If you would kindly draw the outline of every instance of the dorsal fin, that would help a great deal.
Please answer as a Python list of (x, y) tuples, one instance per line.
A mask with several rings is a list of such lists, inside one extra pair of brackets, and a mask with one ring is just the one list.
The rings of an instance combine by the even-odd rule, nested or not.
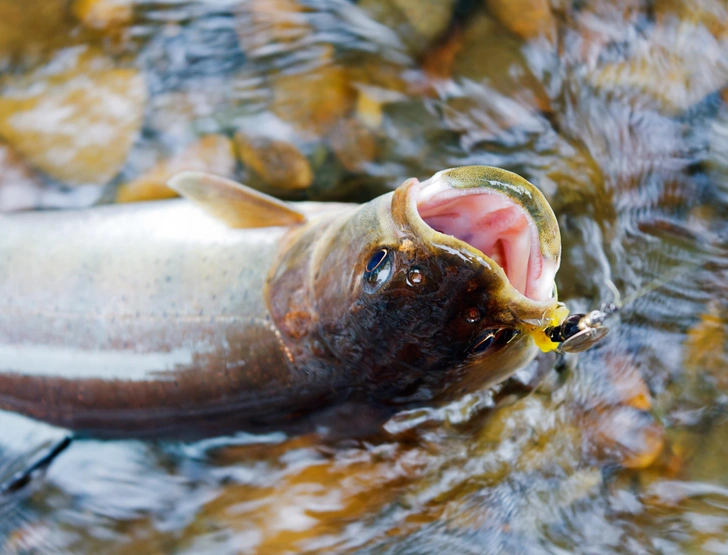
[(305, 215), (286, 203), (275, 198), (228, 179), (202, 172), (184, 171), (169, 179), (168, 186), (187, 199), (193, 202), (210, 214), (233, 228), (250, 228), (293, 225), (305, 222)]

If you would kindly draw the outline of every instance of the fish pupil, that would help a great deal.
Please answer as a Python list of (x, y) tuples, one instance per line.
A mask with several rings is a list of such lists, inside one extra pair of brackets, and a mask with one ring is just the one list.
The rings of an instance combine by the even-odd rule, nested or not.
[(388, 249), (381, 249), (372, 256), (368, 263), (365, 270), (369, 273), (374, 272), (384, 261), (388, 253)]
[(387, 249), (382, 249), (376, 253), (369, 261), (363, 274), (364, 282), (364, 288), (367, 293), (373, 293), (379, 289), (392, 275), (393, 268), (391, 258)]

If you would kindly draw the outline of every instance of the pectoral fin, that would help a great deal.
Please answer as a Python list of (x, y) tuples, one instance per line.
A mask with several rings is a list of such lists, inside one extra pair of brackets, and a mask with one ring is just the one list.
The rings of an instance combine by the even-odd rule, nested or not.
[(249, 228), (293, 225), (303, 223), (306, 219), (305, 215), (284, 202), (234, 181), (203, 172), (186, 171), (176, 175), (168, 182), (168, 186), (187, 199), (195, 203), (208, 213), (233, 228)]

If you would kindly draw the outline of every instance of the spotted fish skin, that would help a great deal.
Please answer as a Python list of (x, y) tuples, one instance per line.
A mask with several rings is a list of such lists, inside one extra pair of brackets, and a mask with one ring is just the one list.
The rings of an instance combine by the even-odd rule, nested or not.
[[(442, 402), (503, 379), (534, 357), (535, 347), (528, 330), (549, 320), (558, 306), (556, 299), (537, 303), (515, 296), (503, 273), (457, 238), (439, 235), (414, 216), (412, 192), (419, 182), (410, 179), (397, 190), (363, 205), (293, 203), (303, 223), (236, 229), (206, 213), (188, 199), (93, 208), (81, 211), (0, 215), (0, 407), (75, 431), (76, 435), (109, 438), (196, 438), (238, 431), (301, 431), (322, 425), (321, 415), (337, 414), (336, 407), (370, 407), (375, 420), (400, 408)], [(375, 291), (368, 284), (367, 263), (385, 248), (389, 275)], [(486, 353), (473, 353), (472, 346), (487, 329), (508, 330)], [(480, 316), (475, 324), (462, 317), (473, 306)]]

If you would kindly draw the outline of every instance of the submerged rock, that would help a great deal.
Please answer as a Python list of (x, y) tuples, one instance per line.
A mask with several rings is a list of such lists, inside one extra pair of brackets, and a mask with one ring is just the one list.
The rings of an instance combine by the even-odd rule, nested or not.
[(36, 208), (39, 204), (43, 188), (43, 182), (39, 175), (33, 171), (17, 153), (9, 147), (0, 143), (0, 212), (31, 209)]
[(693, 24), (703, 25), (718, 39), (728, 37), (728, 5), (722, 0), (654, 0), (654, 10), (657, 21), (664, 22), (671, 19)]
[(531, 105), (537, 109), (545, 111), (549, 108), (548, 98), (541, 82), (533, 73), (520, 49), (519, 42), (496, 21), (485, 15), (479, 15), (469, 21), (463, 37), (462, 47), (455, 58), (453, 68), (453, 77), (462, 78), (478, 82), (504, 95)]
[(699, 321), (686, 332), (684, 364), (687, 375), (693, 383), (691, 384), (694, 389), (705, 389), (722, 391), (728, 389), (728, 375), (725, 370), (725, 361), (728, 356), (728, 313), (718, 300), (714, 299), (708, 305), (705, 312), (700, 314)]
[(141, 127), (147, 94), (143, 77), (136, 69), (115, 67), (111, 60), (97, 53), (81, 48), (69, 48), (58, 52), (49, 64), (25, 76), (5, 80), (0, 101), (0, 135), (23, 155), (29, 162), (55, 179), (69, 185), (91, 184), (102, 185), (110, 181), (123, 165)]
[(455, 0), (392, 0), (392, 2), (401, 12), (405, 17), (407, 21), (417, 33), (427, 41), (431, 42), (440, 36), (447, 28), (450, 22), (455, 2)]
[(103, 192), (101, 188), (94, 186), (80, 186), (69, 188), (52, 183), (45, 179), (20, 156), (18, 152), (7, 145), (0, 143), (0, 213), (15, 211), (41, 209), (60, 209), (83, 208), (90, 206), (98, 201)]
[(485, 14), (479, 14), (471, 20), (461, 37), (448, 47), (445, 58), (436, 66), (430, 69), (431, 74), (438, 79), (450, 78), (455, 86), (448, 86), (448, 93), (443, 111), (443, 121), (448, 128), (459, 133), (462, 146), (467, 149), (482, 143), (495, 142), (500, 145), (510, 146), (522, 141), (526, 135), (543, 133), (548, 127), (541, 114), (552, 112), (551, 101), (544, 85), (531, 69), (521, 49), (520, 41), (494, 19)]
[(95, 30), (102, 30), (107, 31), (127, 25), (133, 21), (135, 0), (75, 0), (72, 5), (71, 9), (74, 15), (86, 26)]
[(153, 200), (176, 197), (177, 193), (166, 186), (168, 180), (177, 173), (183, 171), (204, 171), (225, 177), (232, 178), (235, 170), (235, 162), (232, 143), (227, 137), (220, 135), (208, 135), (193, 143), (179, 153), (159, 163), (135, 179), (118, 187), (116, 198), (117, 202), (131, 202)]
[(408, 100), (407, 90), (408, 84), (403, 77), (404, 68), (393, 64), (377, 64), (369, 62), (356, 65), (348, 68), (348, 73), (351, 84), (357, 91), (355, 111), (357, 119), (373, 130), (382, 127), (384, 109), (388, 103)]
[(455, 0), (361, 0), (358, 5), (373, 19), (396, 32), (409, 54), (415, 56), (422, 53), (438, 38), (446, 31), (449, 26), (455, 4)]
[(332, 149), (343, 166), (350, 172), (355, 172), (363, 170), (366, 164), (372, 162), (378, 153), (378, 145), (374, 131), (357, 118), (349, 118), (340, 121), (334, 128), (328, 138)]
[(505, 28), (525, 40), (541, 37), (551, 40), (555, 40), (556, 24), (548, 0), (484, 0), (491, 13)]
[(19, 59), (35, 59), (71, 42), (74, 22), (67, 10), (65, 3), (57, 0), (0, 0), (0, 61), (5, 58), (15, 61)]
[(176, 152), (188, 144), (195, 142), (200, 135), (220, 133), (226, 128), (226, 115), (229, 111), (229, 104), (226, 92), (220, 84), (213, 82), (206, 82), (199, 80), (188, 88), (160, 93), (152, 97), (147, 104), (147, 115), (144, 125), (145, 139), (150, 139), (169, 152)]
[(294, 126), (301, 135), (307, 138), (321, 137), (329, 132), (337, 122), (352, 109), (357, 93), (352, 87), (345, 69), (334, 65), (328, 65), (305, 74), (284, 74), (276, 76), (273, 80), (273, 99), (271, 109), (278, 117)]
[(309, 161), (297, 146), (291, 142), (243, 132), (236, 133), (235, 142), (237, 154), (241, 162), (248, 168), (254, 171), (263, 181), (266, 185), (275, 189), (286, 191), (305, 190), (312, 185), (314, 177)]
[(672, 11), (663, 1), (657, 7), (656, 22), (648, 30), (640, 31), (641, 19), (634, 15), (628, 25), (621, 25), (622, 35), (606, 34), (604, 28), (612, 29), (599, 18), (600, 14), (582, 13), (577, 21), (593, 52), (585, 58), (590, 84), (600, 91), (614, 95), (616, 93), (636, 101), (651, 100), (664, 113), (671, 115), (687, 110), (710, 94), (728, 86), (728, 64), (725, 59), (728, 52), (728, 10), (704, 12), (700, 10), (691, 11), (691, 17), (677, 18), (681, 10)]
[(619, 464), (622, 468), (643, 469), (652, 465), (662, 453), (665, 446), (665, 429), (652, 414), (652, 399), (649, 389), (633, 359), (626, 355), (607, 355), (595, 368), (582, 371), (577, 382), (582, 398), (580, 409), (583, 429), (590, 442), (590, 451), (600, 459)]
[(243, 49), (249, 56), (258, 57), (273, 54), (279, 54), (286, 49), (285, 45), (302, 39), (314, 31), (306, 17), (307, 9), (297, 0), (251, 0), (242, 4), (239, 9), (239, 23), (237, 31)]
[(665, 430), (648, 412), (636, 410), (632, 407), (622, 406), (617, 406), (590, 414), (586, 421), (591, 437), (600, 456), (614, 460), (623, 468), (638, 469), (645, 469), (654, 463), (662, 452), (665, 445)]

